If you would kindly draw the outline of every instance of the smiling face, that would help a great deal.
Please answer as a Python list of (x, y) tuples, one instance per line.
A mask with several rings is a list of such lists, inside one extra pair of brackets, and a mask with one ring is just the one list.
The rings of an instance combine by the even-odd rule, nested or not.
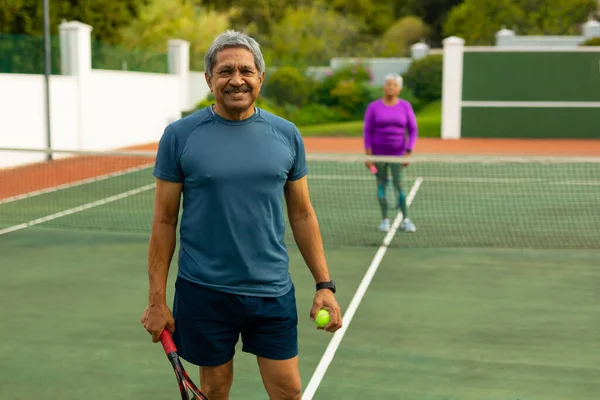
[(215, 98), (215, 112), (222, 117), (234, 120), (241, 120), (250, 117), (254, 112), (254, 103), (259, 95), (265, 72), (260, 73), (256, 66), (253, 54), (245, 48), (227, 48), (218, 52), (216, 56), (216, 62), (212, 70), (212, 76), (205, 74), (206, 80)]

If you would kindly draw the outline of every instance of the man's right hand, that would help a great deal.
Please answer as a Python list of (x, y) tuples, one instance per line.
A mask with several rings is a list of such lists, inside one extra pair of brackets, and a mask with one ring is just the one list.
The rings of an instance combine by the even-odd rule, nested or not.
[(150, 304), (146, 309), (141, 319), (141, 322), (146, 330), (152, 335), (152, 341), (156, 344), (159, 340), (160, 335), (166, 327), (172, 335), (174, 331), (174, 319), (171, 311), (166, 304)]

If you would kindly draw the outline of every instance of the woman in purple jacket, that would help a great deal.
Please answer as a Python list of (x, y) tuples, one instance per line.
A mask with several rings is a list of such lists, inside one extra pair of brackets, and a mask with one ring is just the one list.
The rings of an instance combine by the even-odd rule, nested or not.
[[(412, 153), (418, 134), (416, 118), (412, 107), (409, 102), (398, 97), (402, 88), (403, 80), (401, 76), (396, 74), (390, 74), (386, 76), (383, 89), (384, 93), (383, 97), (370, 103), (366, 110), (364, 120), (364, 146), (367, 155), (382, 156), (403, 156)], [(387, 232), (390, 227), (390, 222), (386, 197), (386, 190), (388, 179), (388, 169), (391, 173), (393, 186), (397, 195), (399, 207), (403, 215), (403, 220), (399, 228), (406, 232), (415, 232), (416, 228), (412, 221), (408, 218), (405, 193), (402, 188), (402, 180), (401, 173), (402, 163), (382, 163), (378, 162), (373, 164), (377, 170), (376, 177), (378, 188), (378, 197), (382, 215), (382, 221), (379, 227), (380, 231)], [(366, 166), (371, 167), (373, 163), (368, 162)]]

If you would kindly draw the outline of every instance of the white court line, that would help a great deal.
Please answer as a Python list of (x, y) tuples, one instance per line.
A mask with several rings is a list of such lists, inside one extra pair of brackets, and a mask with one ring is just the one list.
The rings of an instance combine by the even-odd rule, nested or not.
[(79, 212), (110, 203), (121, 199), (153, 189), (156, 185), (153, 183), (115, 195), (76, 207), (43, 217), (29, 221), (28, 222), (16, 225), (0, 230), (0, 236), (12, 232), (53, 220)]
[(32, 197), (65, 189), (83, 185), (88, 183), (92, 183), (135, 172), (148, 168), (154, 165), (152, 162), (148, 164), (145, 164), (135, 167), (94, 177), (72, 182), (43, 189), (29, 192), (15, 196), (3, 199), (0, 199), (0, 205)]
[[(343, 317), (343, 326), (339, 330), (335, 332), (327, 348), (310, 380), (302, 397), (303, 400), (311, 400), (316, 392), (342, 340), (344, 335), (350, 324), (386, 252), (402, 221), (403, 213), (399, 211), (394, 220), (390, 229), (384, 239), (382, 244), (377, 251), (362, 280)], [(407, 206), (410, 206), (424, 178), (418, 177), (414, 183), (406, 199)]]

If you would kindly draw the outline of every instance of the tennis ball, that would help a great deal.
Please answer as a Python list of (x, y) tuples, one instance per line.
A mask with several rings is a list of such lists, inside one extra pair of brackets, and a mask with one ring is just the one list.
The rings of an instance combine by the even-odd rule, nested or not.
[(328, 311), (324, 309), (320, 309), (322, 310), (319, 310), (314, 321), (317, 326), (320, 327), (325, 327), (330, 321), (330, 315)]

